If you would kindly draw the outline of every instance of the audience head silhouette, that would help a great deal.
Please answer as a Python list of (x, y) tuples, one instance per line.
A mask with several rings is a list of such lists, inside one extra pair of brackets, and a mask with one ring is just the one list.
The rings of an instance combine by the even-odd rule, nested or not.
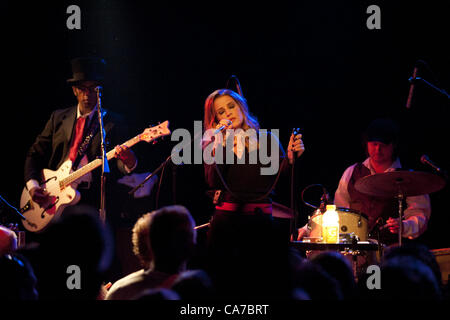
[(155, 270), (171, 273), (177, 273), (184, 269), (187, 261), (193, 253), (196, 241), (195, 223), (190, 213), (184, 206), (174, 205), (161, 208), (151, 213), (151, 217), (149, 227), (149, 234), (150, 248), (152, 256), (152, 264)]
[(344, 299), (350, 299), (355, 298), (356, 291), (357, 287), (350, 262), (339, 252), (331, 251), (326, 251), (318, 254), (311, 259), (313, 263), (317, 264), (326, 272), (335, 279), (336, 279), (342, 291)]
[[(196, 234), (194, 228), (194, 221), (186, 207), (174, 205), (175, 206), (167, 206), (143, 216), (141, 221), (136, 224), (135, 231), (141, 228), (140, 236), (148, 235), (146, 240), (142, 237), (138, 242), (138, 237), (134, 237), (135, 249), (139, 247), (144, 249), (147, 261), (150, 261), (149, 268), (140, 270), (130, 274), (116, 281), (112, 286), (106, 296), (106, 300), (122, 300), (137, 299), (146, 291), (150, 289), (170, 288), (177, 277), (186, 267), (188, 260), (193, 252), (196, 240)], [(164, 299), (164, 296), (158, 295), (162, 292), (150, 292), (145, 299)], [(144, 232), (145, 224), (148, 232)], [(142, 255), (142, 250), (138, 250)]]
[(210, 299), (214, 297), (214, 291), (212, 281), (208, 274), (202, 270), (188, 270), (179, 275), (172, 285), (172, 289), (179, 294), (182, 299), (202, 300), (206, 300)]
[[(95, 299), (99, 292), (105, 273), (111, 265), (113, 249), (112, 244), (112, 238), (108, 228), (100, 221), (98, 209), (85, 205), (67, 207), (62, 215), (51, 224), (45, 232), (38, 248), (38, 260), (34, 265), (38, 282), (38, 288), (41, 299)], [(78, 280), (76, 272), (81, 274)], [(75, 291), (73, 285), (78, 289)], [(73, 286), (68, 284), (72, 282)]]
[(295, 288), (302, 289), (311, 300), (342, 300), (344, 297), (339, 282), (332, 276), (325, 271), (320, 265), (309, 260), (304, 260), (297, 268), (294, 275), (294, 294), (296, 293)]
[(438, 300), (442, 298), (439, 266), (435, 264), (435, 259), (424, 245), (409, 244), (404, 246), (391, 248), (385, 255), (383, 264), (381, 266), (381, 288), (375, 298), (386, 300), (395, 299), (399, 297), (403, 299), (425, 299)]
[(388, 249), (384, 256), (384, 260), (389, 260), (394, 257), (401, 256), (411, 256), (417, 258), (429, 267), (430, 267), (436, 279), (441, 286), (442, 284), (442, 276), (440, 268), (435, 256), (429, 249), (426, 245), (418, 243), (406, 243), (401, 246), (393, 246)]
[(0, 301), (11, 300), (37, 300), (38, 296), (38, 293), (36, 289), (36, 278), (32, 267), (27, 258), (17, 253), (13, 253), (9, 254), (6, 254), (0, 257)]

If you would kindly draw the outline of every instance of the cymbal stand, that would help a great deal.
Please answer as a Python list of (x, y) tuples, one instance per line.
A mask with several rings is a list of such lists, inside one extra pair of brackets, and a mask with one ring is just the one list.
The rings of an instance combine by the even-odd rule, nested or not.
[(398, 199), (399, 217), (398, 221), (399, 225), (398, 234), (398, 245), (401, 246), (402, 244), (402, 227), (403, 207), (403, 203), (404, 195), (401, 189), (401, 182), (403, 181), (397, 181), (398, 189), (398, 193), (396, 197)]

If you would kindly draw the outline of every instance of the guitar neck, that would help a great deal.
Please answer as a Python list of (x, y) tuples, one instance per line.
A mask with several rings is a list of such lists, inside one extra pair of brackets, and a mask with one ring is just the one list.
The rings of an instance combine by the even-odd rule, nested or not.
[[(71, 184), (83, 176), (102, 165), (102, 159), (95, 159), (86, 165), (70, 174), (65, 178), (60, 181), (60, 186), (63, 188)], [(135, 137), (125, 142), (125, 143), (121, 145), (130, 148), (136, 144), (141, 141), (140, 134)], [(113, 149), (106, 153), (106, 157), (108, 161), (116, 157), (115, 149)]]

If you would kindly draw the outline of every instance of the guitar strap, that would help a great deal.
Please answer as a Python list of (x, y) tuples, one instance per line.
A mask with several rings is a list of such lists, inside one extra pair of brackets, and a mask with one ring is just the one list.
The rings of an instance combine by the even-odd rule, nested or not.
[[(99, 127), (99, 122), (94, 119), (91, 119), (86, 135), (83, 141), (80, 145), (77, 152), (77, 155), (72, 165), (72, 170), (76, 170), (80, 162), (87, 150), (87, 149), (92, 141), (93, 136), (96, 134)], [(106, 110), (102, 110), (103, 112), (102, 116), (105, 116), (106, 112)]]

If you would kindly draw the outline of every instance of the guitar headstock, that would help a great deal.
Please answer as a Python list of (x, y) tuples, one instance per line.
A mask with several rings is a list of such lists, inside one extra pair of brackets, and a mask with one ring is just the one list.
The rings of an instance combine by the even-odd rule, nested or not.
[(143, 133), (140, 136), (140, 140), (143, 141), (150, 142), (157, 139), (171, 134), (171, 132), (169, 128), (168, 129), (169, 123), (169, 121), (165, 121), (165, 122), (153, 127), (145, 129)]

